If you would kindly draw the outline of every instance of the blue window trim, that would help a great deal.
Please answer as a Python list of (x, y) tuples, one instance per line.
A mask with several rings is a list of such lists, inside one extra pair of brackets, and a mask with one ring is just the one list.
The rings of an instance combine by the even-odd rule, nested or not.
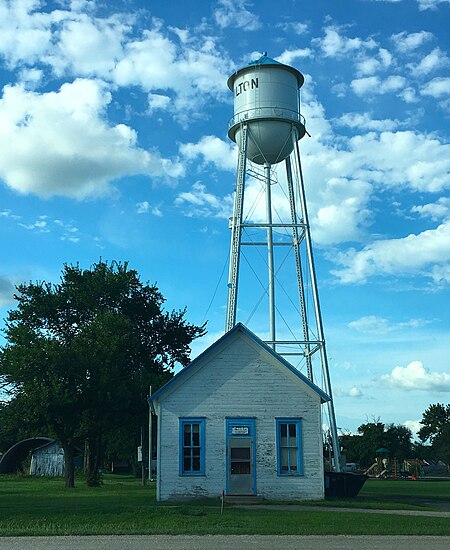
[[(179, 475), (184, 477), (187, 476), (205, 476), (205, 418), (201, 417), (184, 417), (179, 419)], [(184, 468), (183, 452), (184, 448), (184, 440), (183, 436), (184, 432), (184, 427), (189, 424), (199, 424), (200, 444), (200, 470), (196, 471), (190, 471), (192, 470), (185, 471)]]
[[(303, 459), (302, 436), (302, 418), (276, 418), (276, 431), (277, 453), (277, 472), (278, 476), (299, 476), (303, 475)], [(281, 466), (281, 424), (296, 424), (296, 437), (297, 459), (297, 471), (282, 471)]]

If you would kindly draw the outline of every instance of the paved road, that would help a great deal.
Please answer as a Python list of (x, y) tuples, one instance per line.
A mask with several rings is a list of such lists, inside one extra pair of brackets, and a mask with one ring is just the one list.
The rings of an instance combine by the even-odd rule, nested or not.
[(450, 511), (411, 510), (381, 509), (355, 508), (350, 508), (326, 506), (304, 505), (272, 505), (268, 504), (254, 505), (239, 504), (234, 506), (235, 508), (256, 509), (278, 510), (295, 511), (302, 511), (306, 510), (310, 511), (331, 512), (341, 512), (362, 513), (394, 515), (423, 516), (433, 517), (450, 518)]
[(128, 536), (30, 537), (8, 537), (0, 538), (0, 550), (7, 550), (151, 550), (292, 550), (448, 550), (450, 546), (450, 537), (420, 536), (260, 536), (219, 535), (211, 536), (145, 536), (132, 535)]

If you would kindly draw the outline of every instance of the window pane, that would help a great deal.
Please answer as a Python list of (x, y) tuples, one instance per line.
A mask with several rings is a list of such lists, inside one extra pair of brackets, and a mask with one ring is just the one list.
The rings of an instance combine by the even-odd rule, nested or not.
[(291, 447), (295, 447), (296, 445), (296, 424), (289, 424), (289, 446)]
[[(198, 431), (196, 432), (194, 431), (192, 435), (192, 445), (198, 447), (200, 446), (200, 435)], [(195, 424), (193, 427), (195, 428)], [(197, 427), (198, 429), (198, 426)]]
[(191, 460), (190, 456), (185, 456), (183, 462), (183, 469), (185, 472), (190, 471), (191, 471)]
[(248, 461), (244, 462), (235, 462), (231, 463), (231, 474), (236, 475), (241, 475), (250, 474), (250, 463), (251, 462)]
[(231, 460), (250, 460), (250, 448), (231, 448)]
[(191, 424), (184, 424), (183, 444), (185, 447), (191, 445)]
[(200, 456), (196, 457), (195, 455), (193, 458), (193, 463), (192, 470), (195, 471), (200, 471)]
[(281, 466), (281, 470), (286, 471), (288, 470), (288, 449), (284, 448), (281, 448), (280, 452)]
[(292, 448), (289, 450), (290, 456), (289, 454), (290, 466), (290, 470), (293, 471), (297, 471), (297, 450), (296, 448)]
[(284, 424), (284, 423), (280, 425), (280, 442), (281, 446), (287, 446), (287, 424)]

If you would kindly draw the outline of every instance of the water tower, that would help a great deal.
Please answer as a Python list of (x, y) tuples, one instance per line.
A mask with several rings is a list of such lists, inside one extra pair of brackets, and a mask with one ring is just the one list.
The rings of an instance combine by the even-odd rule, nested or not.
[[(238, 70), (228, 78), (228, 86), (234, 95), (234, 115), (229, 123), (228, 135), (239, 147), (233, 217), (230, 221), (231, 241), (226, 322), (226, 330), (230, 330), (237, 323), (237, 312), (248, 314), (248, 306), (241, 307), (242, 298), (254, 297), (256, 301), (255, 309), (265, 300), (267, 305), (264, 321), (255, 331), (280, 355), (285, 356), (312, 381), (323, 388), (332, 399), (328, 404), (328, 417), (334, 454), (334, 469), (340, 471), (340, 453), (314, 261), (298, 141), (306, 135), (304, 118), (300, 113), (300, 89), (304, 82), (304, 76), (294, 68), (276, 61), (264, 54), (261, 58)], [(295, 281), (295, 299), (283, 288), (280, 274), (287, 262), (288, 256), (292, 267), (288, 280)], [(294, 316), (288, 319), (281, 297), (285, 295), (294, 303)], [(255, 267), (244, 250), (258, 250), (259, 267)], [(242, 257), (246, 260), (245, 267), (256, 276), (256, 287), (243, 273)], [(256, 205), (256, 195), (260, 195), (263, 203), (262, 209)], [(257, 286), (262, 287), (262, 297), (258, 299)], [(284, 211), (280, 204), (283, 197), (287, 205)], [(273, 201), (274, 190), (277, 194)]]

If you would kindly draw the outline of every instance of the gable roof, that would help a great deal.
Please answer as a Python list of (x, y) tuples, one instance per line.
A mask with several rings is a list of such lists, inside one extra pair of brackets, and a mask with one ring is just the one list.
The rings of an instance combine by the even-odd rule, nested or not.
[(176, 384), (183, 381), (192, 371), (196, 367), (217, 349), (222, 343), (231, 338), (239, 332), (243, 333), (277, 360), (281, 364), (297, 377), (317, 394), (320, 398), (322, 403), (330, 401), (330, 397), (320, 388), (313, 383), (304, 375), (294, 367), (280, 355), (258, 337), (244, 325), (238, 322), (233, 328), (218, 339), (187, 366), (179, 372), (170, 380), (149, 398), (149, 402), (154, 410), (154, 404), (157, 399)]

